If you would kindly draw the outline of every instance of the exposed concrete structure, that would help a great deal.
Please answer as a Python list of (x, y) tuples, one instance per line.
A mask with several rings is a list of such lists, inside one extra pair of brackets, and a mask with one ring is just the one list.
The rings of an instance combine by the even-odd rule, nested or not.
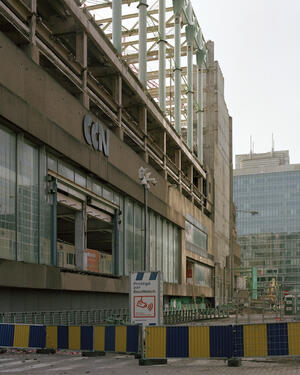
[[(208, 56), (208, 68), (205, 78), (205, 82), (206, 93), (204, 105), (205, 110), (204, 115), (204, 164), (210, 167), (213, 177), (213, 193), (215, 206), (214, 215), (214, 247), (217, 261), (215, 277), (217, 298), (223, 296), (227, 299), (230, 294), (230, 285), (229, 274), (230, 264), (226, 263), (226, 257), (231, 255), (230, 245), (232, 233), (232, 229), (231, 225), (232, 219), (231, 215), (232, 211), (232, 124), (224, 98), (224, 79), (218, 63), (214, 59), (214, 47), (213, 42), (207, 42)], [(206, 188), (211, 189), (210, 184)]]
[[(226, 300), (230, 286), (230, 270), (225, 258), (230, 255), (231, 165), (231, 123), (224, 99), (222, 74), (213, 56), (213, 44), (208, 42), (209, 60), (203, 76), (204, 96), (204, 152), (203, 165), (196, 153), (198, 137), (194, 136), (194, 147), (189, 147), (127, 64), (121, 57), (90, 14), (75, 0), (32, 1), (0, 0), (0, 47), (6, 58), (1, 60), (0, 79), (0, 132), (11, 141), (1, 144), (3, 152), (0, 177), (3, 183), (0, 246), (1, 268), (0, 279), (3, 295), (8, 303), (6, 310), (44, 310), (46, 304), (37, 302), (34, 291), (39, 290), (52, 299), (55, 292), (60, 294), (56, 309), (84, 308), (86, 299), (104, 307), (126, 305), (128, 290), (128, 272), (142, 269), (142, 235), (143, 189), (137, 177), (139, 166), (147, 167), (158, 182), (149, 192), (149, 248), (150, 270), (163, 270), (165, 303), (172, 298), (204, 296), (219, 303)], [(100, 261), (96, 264), (86, 260), (93, 255), (97, 260), (100, 253), (111, 269), (100, 270)], [(9, 290), (24, 293), (25, 307), (21, 300), (7, 300)], [(14, 206), (9, 205), (11, 182), (16, 193)], [(22, 193), (30, 203), (28, 211), (22, 210)], [(17, 159), (16, 163), (9, 164), (8, 154)], [(23, 153), (25, 166), (21, 169)], [(197, 131), (196, 120), (192, 128)], [(66, 255), (68, 262), (62, 260)]]

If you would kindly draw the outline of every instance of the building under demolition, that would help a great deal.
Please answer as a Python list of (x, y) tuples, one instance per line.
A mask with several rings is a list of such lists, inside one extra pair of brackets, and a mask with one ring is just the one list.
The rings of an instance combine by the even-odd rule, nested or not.
[[(164, 287), (164, 303), (168, 304), (172, 299), (206, 297), (212, 304), (224, 302), (230, 297), (233, 261), (232, 188), (232, 141), (231, 122), (224, 99), (224, 80), (218, 64), (214, 59), (214, 43), (205, 41), (189, 0), (160, 1), (149, 5), (146, 0), (100, 1), (52, 0), (0, 0), (0, 258), (0, 286), (3, 311), (80, 309), (128, 306), (128, 276), (131, 271), (158, 270), (163, 271)], [(137, 176), (141, 166), (158, 182), (149, 189), (146, 233), (144, 214), (144, 190)]]

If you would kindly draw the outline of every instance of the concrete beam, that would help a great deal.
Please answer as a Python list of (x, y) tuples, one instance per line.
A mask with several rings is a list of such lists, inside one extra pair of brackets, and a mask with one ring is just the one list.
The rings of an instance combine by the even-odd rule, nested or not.
[(126, 63), (122, 62), (116, 54), (113, 47), (105, 35), (95, 24), (91, 17), (89, 19), (82, 9), (77, 7), (73, 0), (61, 0), (62, 4), (67, 8), (70, 13), (76, 20), (86, 31), (89, 38), (100, 52), (105, 55), (110, 64), (119, 72), (127, 84), (136, 94), (146, 106), (152, 117), (157, 121), (157, 125), (163, 127), (169, 134), (178, 147), (182, 149), (186, 156), (204, 178), (206, 174), (202, 168), (199, 161), (194, 157), (177, 134), (172, 126), (164, 117), (158, 106), (150, 96), (149, 94), (145, 93), (143, 88), (133, 73), (129, 68)]

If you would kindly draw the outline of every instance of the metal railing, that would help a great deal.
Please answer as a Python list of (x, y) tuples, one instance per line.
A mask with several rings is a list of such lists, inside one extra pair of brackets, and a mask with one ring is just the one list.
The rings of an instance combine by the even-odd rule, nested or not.
[(120, 308), (118, 309), (76, 310), (56, 311), (25, 312), (8, 312), (0, 313), (0, 323), (38, 324), (49, 325), (65, 325), (69, 326), (76, 325), (94, 325), (111, 323), (112, 324), (127, 324), (129, 313), (127, 308)]
[(216, 308), (203, 308), (203, 305), (191, 304), (193, 305), (185, 305), (180, 309), (169, 308), (164, 311), (164, 324), (175, 324), (195, 321), (206, 320), (212, 319), (225, 318), (229, 317), (229, 306), (220, 306)]
[[(130, 321), (128, 308), (120, 308), (118, 309), (105, 309), (83, 310), (48, 311), (24, 312), (6, 312), (0, 313), (0, 323), (11, 324), (33, 324), (70, 326), (77, 325), (117, 324), (124, 325), (129, 324)], [(171, 308), (165, 309), (163, 314), (164, 320), (164, 324), (174, 324), (211, 319), (224, 318), (229, 316), (229, 306), (220, 306), (217, 308), (203, 308), (203, 305), (199, 304), (192, 304), (190, 305), (184, 305), (179, 309)]]

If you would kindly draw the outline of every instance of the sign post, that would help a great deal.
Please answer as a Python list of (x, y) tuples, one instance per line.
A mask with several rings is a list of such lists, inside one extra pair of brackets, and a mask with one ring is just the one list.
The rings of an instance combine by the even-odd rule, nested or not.
[(144, 358), (145, 327), (149, 325), (159, 325), (163, 324), (163, 279), (161, 271), (153, 272), (142, 272), (130, 272), (130, 279), (129, 307), (131, 323), (134, 324), (138, 324), (142, 325), (142, 358)]

